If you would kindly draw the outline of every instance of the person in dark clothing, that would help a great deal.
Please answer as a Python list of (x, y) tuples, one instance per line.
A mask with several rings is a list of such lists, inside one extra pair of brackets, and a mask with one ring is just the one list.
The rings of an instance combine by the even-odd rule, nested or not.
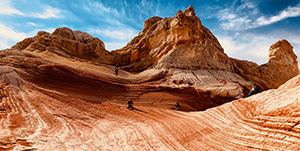
[(132, 99), (130, 99), (127, 104), (128, 104), (127, 109), (132, 109), (130, 110), (134, 109), (133, 104), (133, 103)]
[(181, 109), (180, 108), (179, 102), (175, 102), (177, 103), (173, 106), (175, 106), (175, 110), (177, 111)]
[(117, 64), (115, 67), (115, 75), (118, 75), (119, 68)]
[(256, 94), (260, 92), (260, 88), (255, 82), (253, 85), (253, 89), (249, 92), (248, 96), (250, 96)]

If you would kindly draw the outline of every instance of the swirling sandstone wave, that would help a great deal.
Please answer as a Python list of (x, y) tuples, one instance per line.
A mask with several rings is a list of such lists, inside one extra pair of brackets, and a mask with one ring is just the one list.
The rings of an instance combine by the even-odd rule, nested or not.
[[(106, 51), (102, 41), (86, 33), (65, 28), (60, 28), (51, 34), (46, 32), (40, 32), (34, 37), (26, 39), (9, 49), (0, 52), (0, 150), (163, 150), (299, 150), (299, 101), (298, 97), (300, 92), (299, 81), (299, 76), (285, 82), (300, 73), (292, 45), (286, 40), (279, 41), (270, 47), (268, 63), (260, 66), (251, 62), (229, 58), (224, 52), (216, 37), (206, 28), (202, 25), (200, 19), (195, 16), (194, 8), (190, 7), (183, 12), (179, 11), (174, 18), (166, 18), (154, 17), (146, 20), (144, 30), (122, 49), (110, 52)], [(251, 97), (230, 102), (237, 93), (248, 94), (252, 82), (256, 82), (265, 90), (269, 90)], [(126, 110), (126, 104), (129, 98), (133, 98), (135, 110)], [(121, 67), (118, 76), (114, 75), (114, 66), (117, 62)], [(179, 102), (181, 106), (181, 111), (174, 111), (174, 102)], [(143, 71), (133, 73), (128, 71)]]
[(136, 110), (131, 111), (126, 109), (124, 104), (109, 102), (96, 102), (66, 94), (54, 89), (47, 89), (27, 81), (21, 79), (18, 75), (15, 70), (5, 67), (1, 67), (0, 81), (1, 83), (1, 107), (0, 111), (1, 117), (1, 128), (0, 148), (4, 150), (24, 150), (28, 149), (49, 150), (300, 150), (299, 123), (299, 102), (300, 88), (299, 86), (289, 89), (270, 90), (246, 99), (241, 99), (215, 108), (209, 109), (203, 112), (183, 112), (167, 109), (172, 104), (165, 104), (165, 108), (161, 107), (159, 108), (142, 104), (135, 104)]

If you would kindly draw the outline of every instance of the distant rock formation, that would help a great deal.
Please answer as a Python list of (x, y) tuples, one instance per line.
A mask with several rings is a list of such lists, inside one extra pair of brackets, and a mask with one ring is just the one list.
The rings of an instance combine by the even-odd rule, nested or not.
[(277, 88), (285, 82), (299, 74), (299, 69), (297, 60), (297, 56), (293, 53), (293, 48), (290, 43), (286, 40), (280, 40), (271, 46), (269, 52), (269, 59), (267, 63), (260, 66), (254, 63), (246, 61), (241, 61), (236, 59), (232, 59), (235, 65), (235, 72), (240, 75), (247, 80), (255, 82), (265, 89), (273, 88)]
[(27, 38), (21, 42), (12, 47), (12, 49), (17, 49), (31, 51), (39, 53), (46, 52), (53, 52), (59, 54), (63, 56), (69, 55), (91, 60), (93, 60), (101, 55), (103, 56), (106, 52), (104, 44), (100, 39), (93, 37), (87, 33), (79, 31), (73, 31), (65, 27), (56, 29), (52, 34), (42, 31), (38, 32), (36, 36), (32, 38)]
[(270, 76), (270, 79), (276, 79), (276, 82), (275, 80), (271, 81), (272, 86), (276, 88), (277, 88), (285, 82), (299, 74), (299, 69), (297, 59), (297, 57), (293, 51), (293, 48), (290, 43), (286, 40), (282, 40), (277, 42), (270, 47), (269, 54), (269, 59), (267, 64), (265, 65), (268, 67), (262, 67), (267, 70), (270, 70), (265, 72), (265, 74)]

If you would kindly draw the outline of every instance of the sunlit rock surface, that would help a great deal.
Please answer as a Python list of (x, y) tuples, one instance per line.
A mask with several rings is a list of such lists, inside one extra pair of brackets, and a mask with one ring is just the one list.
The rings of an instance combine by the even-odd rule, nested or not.
[[(268, 63), (260, 66), (254, 63), (230, 58), (226, 55), (218, 41), (208, 29), (204, 27), (191, 6), (183, 12), (179, 11), (174, 18), (166, 18), (154, 17), (145, 21), (145, 27), (142, 32), (122, 49), (110, 52), (106, 51), (102, 41), (86, 33), (65, 28), (60, 28), (51, 34), (46, 32), (39, 32), (35, 37), (26, 39), (11, 48), (0, 52), (0, 150), (144, 150), (299, 150), (299, 98), (300, 89), (299, 75), (287, 82), (286, 81), (299, 74), (298, 64), (291, 45), (284, 39), (271, 46)], [(270, 89), (254, 96), (230, 102), (237, 93), (247, 94), (251, 88), (253, 82), (258, 83), (265, 90)], [(135, 110), (126, 110), (126, 102), (133, 97)], [(114, 64), (121, 66), (118, 76), (114, 75)], [(175, 111), (174, 105), (178, 101), (181, 106), (180, 111)]]
[(264, 89), (271, 88), (277, 88), (288, 80), (294, 77), (299, 74), (299, 69), (297, 60), (297, 56), (293, 53), (293, 48), (290, 43), (286, 40), (280, 40), (273, 44), (270, 48), (269, 53), (269, 57), (268, 62), (260, 66), (254, 63), (246, 61), (242, 61), (235, 59), (233, 59), (237, 68), (236, 72), (247, 80), (251, 81), (255, 81), (260, 84), (260, 86), (264, 88)]
[[(37, 84), (22, 79), (15, 70), (7, 67), (1, 67), (0, 80), (1, 91), (0, 92), (1, 100), (0, 113), (1, 117), (0, 134), (0, 149), (5, 150), (23, 150), (27, 149), (50, 150), (147, 150), (263, 150), (300, 150), (299, 129), (299, 116), (300, 112), (299, 101), (300, 89), (299, 85), (288, 89), (269, 90), (246, 99), (242, 99), (200, 112), (182, 112), (171, 109), (174, 102), (179, 96), (169, 94), (165, 97), (169, 99), (162, 102), (152, 102), (150, 97), (140, 102), (134, 100), (135, 110), (127, 110), (125, 104), (114, 102), (117, 97), (118, 93), (110, 93), (111, 89), (107, 90), (108, 95), (112, 95), (111, 100), (98, 102), (104, 93), (97, 93), (102, 86), (100, 82), (89, 87), (82, 83), (78, 84), (79, 78), (76, 85), (69, 82), (65, 76), (65, 82), (48, 80), (47, 84)], [(88, 81), (99, 78), (99, 76), (92, 76), (88, 73), (81, 72), (72, 76), (84, 77)], [(157, 92), (152, 97), (167, 95)], [(52, 66), (54, 70), (59, 71), (59, 67)]]

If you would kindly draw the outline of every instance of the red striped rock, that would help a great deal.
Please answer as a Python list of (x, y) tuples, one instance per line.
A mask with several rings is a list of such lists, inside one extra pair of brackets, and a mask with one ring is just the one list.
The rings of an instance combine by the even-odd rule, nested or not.
[[(106, 51), (103, 44), (100, 40), (85, 33), (64, 28), (57, 29), (54, 33), (39, 32), (35, 37), (26, 39), (16, 45), (11, 49), (0, 51), (0, 150), (162, 150), (299, 150), (299, 97), (300, 92), (299, 81), (299, 76), (285, 82), (299, 73), (298, 65), (290, 44), (285, 39), (271, 46), (269, 62), (261, 66), (251, 62), (241, 61), (227, 57), (217, 40), (208, 29), (201, 25), (200, 19), (196, 17), (193, 8), (189, 7), (185, 12), (179, 11), (174, 18), (151, 18), (146, 21), (144, 30), (127, 45), (122, 49), (111, 52)], [(245, 99), (241, 99), (230, 102), (237, 92), (247, 94), (250, 88), (251, 82), (256, 82), (264, 89), (270, 89)], [(122, 62), (118, 77), (114, 75), (114, 67), (115, 61)], [(135, 110), (126, 110), (126, 104), (129, 98), (133, 98)], [(174, 105), (178, 101), (181, 107), (180, 111), (175, 111)], [(129, 72), (129, 66), (135, 71), (143, 71), (133, 73)], [(192, 37), (188, 37), (187, 28), (192, 33)], [(284, 83), (279, 89), (271, 89), (275, 88)], [(172, 43), (163, 44), (164, 40)]]
[[(292, 83), (299, 83), (299, 77), (295, 78), (285, 84), (285, 88), (269, 90), (246, 99), (242, 99), (200, 112), (183, 112), (172, 109), (176, 100), (181, 101), (182, 109), (201, 109), (201, 104), (209, 106), (214, 101), (221, 101), (216, 99), (209, 103), (208, 97), (198, 98), (201, 103), (192, 100), (195, 96), (192, 90), (179, 88), (189, 85), (190, 76), (198, 75), (198, 73), (209, 75), (208, 71), (191, 71), (182, 73), (182, 71), (173, 71), (178, 73), (172, 76), (185, 74), (186, 81), (169, 83), (169, 89), (166, 82), (161, 81), (161, 77), (168, 77), (168, 72), (156, 70), (145, 72), (135, 75), (122, 71), (118, 77), (112, 75), (112, 67), (98, 66), (84, 62), (78, 62), (76, 67), (72, 61), (63, 60), (61, 63), (54, 59), (51, 61), (29, 52), (16, 52), (12, 51), (1, 51), (1, 63), (7, 63), (0, 67), (0, 94), (1, 98), (0, 107), (1, 124), (0, 129), (0, 149), (5, 150), (24, 150), (28, 149), (49, 150), (124, 150), (219, 150), (299, 150), (299, 103), (300, 87)], [(128, 97), (133, 97), (136, 110), (127, 110), (125, 105)], [(193, 83), (201, 88), (201, 82), (210, 82), (206, 80)], [(213, 75), (222, 75), (225, 73), (214, 71)], [(166, 81), (173, 81), (174, 76)], [(8, 53), (4, 58), (4, 53)]]
[[(299, 150), (299, 120), (298, 111), (300, 110), (299, 105), (300, 86), (289, 89), (270, 90), (246, 99), (242, 99), (214, 108), (201, 112), (183, 112), (165, 109), (173, 105), (165, 103), (165, 108), (146, 106), (141, 103), (135, 103), (136, 110), (127, 110), (125, 104), (109, 102), (97, 102), (79, 97), (77, 93), (72, 95), (71, 92), (46, 88), (21, 79), (15, 71), (5, 67), (1, 67), (0, 81), (1, 85), (1, 102), (0, 149), (22, 150), (29, 149), (54, 150), (58, 149), (65, 150), (188, 150)], [(94, 92), (90, 92), (87, 96), (92, 97)]]

